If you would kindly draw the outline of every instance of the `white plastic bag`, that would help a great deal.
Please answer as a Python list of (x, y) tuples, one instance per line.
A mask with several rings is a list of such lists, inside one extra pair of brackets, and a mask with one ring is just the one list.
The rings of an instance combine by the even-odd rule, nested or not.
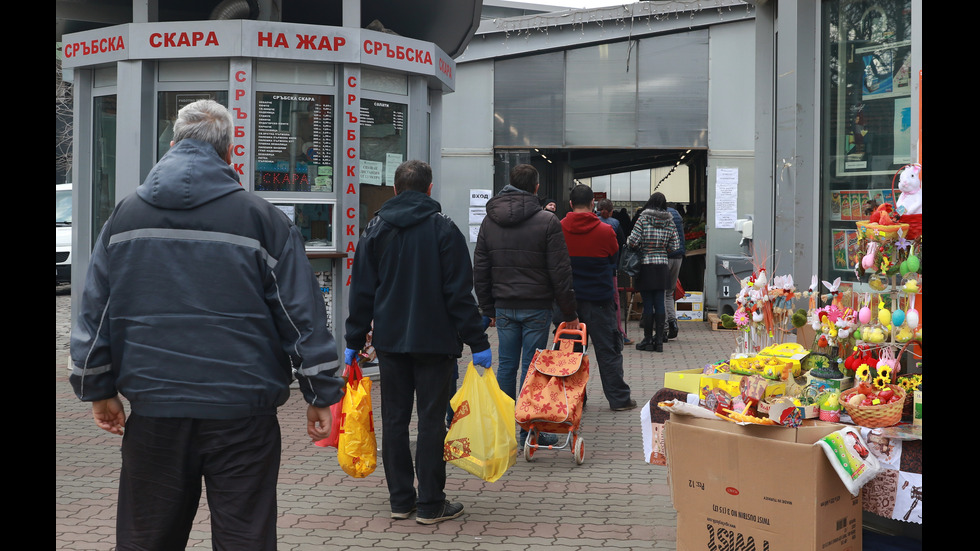
[(842, 481), (853, 496), (857, 496), (864, 485), (877, 476), (881, 469), (879, 461), (869, 450), (858, 429), (851, 427), (847, 427), (834, 432), (819, 440), (815, 445), (821, 446)]

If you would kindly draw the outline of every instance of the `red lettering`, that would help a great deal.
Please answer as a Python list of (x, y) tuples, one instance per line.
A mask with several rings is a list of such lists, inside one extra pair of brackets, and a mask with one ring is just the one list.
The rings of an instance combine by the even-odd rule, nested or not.
[(346, 192), (346, 194), (352, 195), (356, 195), (356, 190), (353, 183), (349, 183)]
[(235, 155), (238, 156), (244, 156), (245, 154), (244, 146), (241, 144), (236, 144), (233, 149)]
[(352, 76), (350, 76), (347, 83), (349, 87), (353, 87), (352, 88), (357, 86), (357, 82), (356, 77)]
[(346, 176), (349, 177), (355, 177), (355, 168), (353, 165), (349, 165), (348, 164), (346, 173), (347, 172)]
[(356, 209), (353, 207), (349, 207), (347, 210), (347, 218), (352, 219), (356, 218), (357, 214)]
[(237, 71), (235, 75), (235, 80), (238, 82), (245, 82), (246, 78), (246, 74), (245, 71)]
[(297, 45), (297, 49), (317, 49), (312, 43), (314, 36), (304, 35), (300, 35), (298, 34), (296, 35), (299, 40), (299, 44)]
[(346, 225), (346, 235), (350, 236), (354, 236), (355, 234), (355, 229), (354, 225)]
[(244, 176), (244, 164), (240, 163), (235, 163), (233, 166), (234, 170), (240, 175)]
[(351, 270), (353, 262), (353, 258), (349, 258), (349, 256), (346, 260), (346, 268)]
[(334, 49), (335, 51), (339, 51), (340, 47), (345, 46), (346, 42), (345, 38), (339, 36), (334, 38)]
[(348, 94), (347, 97), (347, 105), (352, 105), (357, 100), (357, 96), (354, 94)]
[(257, 46), (267, 46), (272, 47), (272, 32), (259, 32), (257, 39)]
[(345, 252), (353, 252), (355, 251), (355, 247), (353, 242), (348, 242)]
[(322, 36), (320, 42), (319, 49), (333, 50), (331, 43), (330, 36)]
[(348, 275), (345, 286), (349, 287), (351, 283), (351, 277), (352, 276)]
[(357, 158), (357, 152), (355, 148), (352, 147), (347, 149), (347, 157), (351, 159), (353, 159)]
[(246, 119), (247, 117), (247, 113), (240, 108), (234, 106), (233, 110), (235, 113), (238, 119)]

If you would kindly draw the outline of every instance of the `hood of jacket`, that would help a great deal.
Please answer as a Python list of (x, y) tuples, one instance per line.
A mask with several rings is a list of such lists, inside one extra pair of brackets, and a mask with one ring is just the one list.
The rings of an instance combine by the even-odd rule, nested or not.
[(152, 169), (144, 181), (137, 189), (136, 193), (142, 200), (158, 208), (181, 210), (194, 208), (233, 192), (244, 191), (233, 168), (229, 164), (219, 157), (213, 146), (202, 141), (193, 139), (184, 139), (174, 145)]
[(654, 227), (664, 227), (674, 224), (673, 218), (667, 210), (647, 209), (641, 213), (641, 217), (649, 217)]
[(591, 212), (569, 212), (562, 221), (562, 226), (565, 231), (574, 234), (585, 234), (590, 232), (597, 226), (603, 223), (598, 216)]
[(398, 228), (407, 228), (419, 224), (433, 214), (442, 211), (439, 203), (427, 195), (418, 191), (407, 190), (396, 195), (383, 204), (376, 214), (386, 222)]
[(539, 212), (543, 210), (537, 196), (507, 184), (501, 192), (489, 200), (486, 205), (487, 216), (494, 222), (503, 227), (516, 226)]

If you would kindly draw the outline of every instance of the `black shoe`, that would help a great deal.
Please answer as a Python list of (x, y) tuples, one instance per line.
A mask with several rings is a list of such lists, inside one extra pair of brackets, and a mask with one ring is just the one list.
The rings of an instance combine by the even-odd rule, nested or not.
[(404, 520), (409, 518), (417, 509), (417, 505), (413, 505), (409, 510), (404, 512), (400, 512), (392, 511), (390, 515), (392, 519), (399, 520)]
[(644, 351), (650, 349), (648, 347), (652, 346), (652, 338), (648, 337), (642, 340), (635, 346), (636, 350)]
[(616, 407), (611, 408), (612, 411), (625, 411), (634, 409), (637, 407), (637, 403), (634, 399), (630, 399), (628, 403), (622, 406)]
[(447, 500), (440, 506), (440, 509), (432, 516), (424, 516), (420, 514), (415, 517), (418, 524), (429, 525), (435, 524), (447, 520), (455, 519), (463, 514), (463, 505), (459, 503), (452, 503)]
[(679, 330), (678, 324), (676, 320), (673, 320), (669, 322), (668, 338), (673, 339), (677, 337)]

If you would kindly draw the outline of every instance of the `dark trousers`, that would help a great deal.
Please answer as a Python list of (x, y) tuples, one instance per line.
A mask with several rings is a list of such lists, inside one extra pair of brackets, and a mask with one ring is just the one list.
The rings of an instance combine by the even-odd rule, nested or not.
[(202, 477), (205, 483), (212, 530), (212, 547), (216, 550), (276, 550), (276, 488), (281, 456), (281, 437), (277, 417), (270, 415), (231, 420), (213, 420), (145, 417), (133, 414), (127, 419), (121, 451), (122, 455), (117, 516), (117, 550), (185, 550), (202, 491)]
[[(391, 511), (396, 512), (408, 512), (416, 502), (420, 516), (437, 513), (445, 499), (446, 465), (443, 454), (446, 433), (445, 416), (452, 390), (452, 374), (456, 369), (456, 359), (447, 355), (392, 354), (378, 351), (379, 367), (381, 378), (382, 462), (389, 491)], [(409, 424), (411, 420), (413, 405), (417, 402), (418, 433), (414, 464), (410, 448)], [(417, 494), (414, 482), (417, 477), (418, 483)]]
[(606, 301), (593, 301), (577, 300), (577, 309), (579, 321), (586, 324), (588, 336), (592, 346), (592, 355), (595, 361), (590, 365), (593, 375), (597, 365), (604, 394), (611, 408), (621, 407), (628, 404), (631, 398), (630, 388), (624, 379), (623, 358), (622, 354), (623, 344), (623, 335), (619, 332), (614, 301), (610, 299)]

